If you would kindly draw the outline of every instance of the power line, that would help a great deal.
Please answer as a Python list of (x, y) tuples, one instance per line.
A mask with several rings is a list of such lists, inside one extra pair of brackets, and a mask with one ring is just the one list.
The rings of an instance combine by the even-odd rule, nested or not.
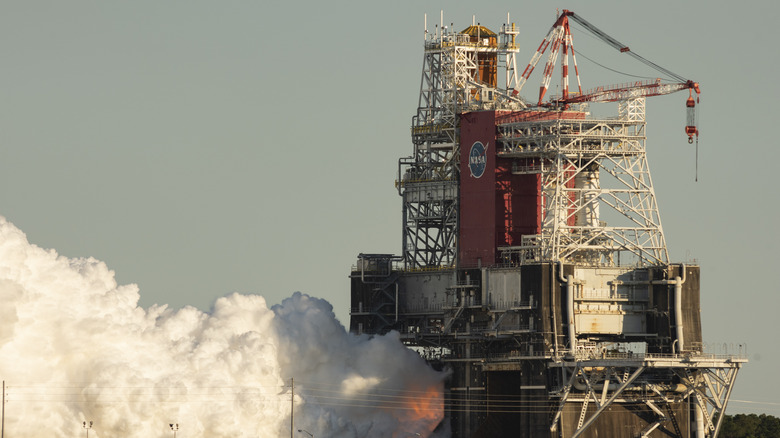
[[(305, 401), (325, 407), (357, 408), (425, 412), (439, 412), (445, 410), (449, 412), (514, 413), (546, 413), (558, 406), (558, 401), (543, 395), (509, 394), (483, 399), (423, 390), (398, 389), (381, 387), (366, 391), (345, 392), (336, 384), (309, 383), (309, 387), (300, 383), (297, 394)], [(6, 400), (10, 403), (88, 403), (97, 405), (146, 401), (163, 404), (174, 403), (224, 403), (253, 401), (260, 402), (283, 402), (290, 399), (290, 394), (282, 391), (290, 386), (284, 385), (254, 386), (207, 386), (201, 387), (115, 386), (39, 385), (14, 385), (6, 387)], [(771, 407), (779, 407), (780, 403), (762, 401), (734, 399), (730, 402)], [(149, 390), (140, 393), (133, 390)], [(638, 401), (631, 403), (642, 404)]]

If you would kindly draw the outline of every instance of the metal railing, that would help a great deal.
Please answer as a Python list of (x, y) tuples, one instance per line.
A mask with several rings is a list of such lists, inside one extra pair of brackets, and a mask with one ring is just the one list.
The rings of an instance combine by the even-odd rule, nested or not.
[(660, 353), (645, 353), (623, 352), (608, 352), (592, 350), (581, 350), (574, 353), (574, 359), (578, 361), (595, 360), (616, 360), (637, 361), (660, 360), (690, 360), (688, 361), (718, 360), (746, 359), (746, 356), (742, 354), (713, 354), (697, 352), (687, 352), (670, 354)]
[(515, 308), (530, 309), (536, 308), (536, 302), (531, 300), (526, 301), (514, 300), (489, 300), (488, 304), (492, 310), (507, 310)]

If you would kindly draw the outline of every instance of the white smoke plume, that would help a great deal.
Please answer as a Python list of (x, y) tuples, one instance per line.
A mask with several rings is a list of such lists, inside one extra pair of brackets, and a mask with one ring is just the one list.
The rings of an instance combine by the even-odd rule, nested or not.
[(295, 437), (310, 436), (336, 438), (431, 436), (443, 416), (442, 375), (428, 367), (415, 353), (401, 346), (397, 334), (370, 338), (346, 333), (326, 301), (298, 293), (270, 310), (261, 296), (234, 294), (218, 299), (208, 314), (189, 306), (176, 311), (160, 305), (145, 309), (138, 306), (139, 292), (135, 285), (118, 286), (113, 273), (104, 263), (92, 258), (71, 259), (30, 244), (23, 232), (0, 216), (0, 377), (6, 384), (4, 430), (7, 437), (72, 437), (87, 433), (93, 437), (172, 437), (176, 427), (176, 437)]

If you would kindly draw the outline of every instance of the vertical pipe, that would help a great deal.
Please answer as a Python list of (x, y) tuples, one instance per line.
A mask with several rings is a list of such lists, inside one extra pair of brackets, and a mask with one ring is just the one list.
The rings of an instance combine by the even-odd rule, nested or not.
[(480, 305), (487, 306), (488, 304), (489, 276), (487, 270), (483, 268), (482, 270), (481, 289), (481, 296)]
[(679, 276), (675, 278), (675, 318), (676, 332), (679, 350), (680, 352), (684, 351), (683, 323), (682, 306), (682, 286), (683, 282)]
[(575, 224), (579, 227), (599, 227), (600, 219), (600, 215), (599, 202), (598, 198), (600, 187), (598, 166), (592, 163), (575, 175), (574, 179), (577, 192), (577, 199), (581, 206), (580, 210), (575, 213)]
[(569, 342), (571, 353), (574, 354), (577, 346), (576, 331), (574, 313), (574, 280), (572, 275), (568, 275), (566, 283), (567, 285), (567, 300), (568, 328)]
[(0, 430), (0, 438), (4, 437), (4, 427), (5, 405), (5, 382), (3, 379), (2, 386), (2, 414)]
[(399, 318), (399, 306), (398, 302), (399, 298), (399, 286), (397, 282), (395, 284), (395, 322), (398, 322)]
[[(465, 430), (471, 432), (471, 409), (470, 411), (471, 403), (471, 395), (470, 391), (472, 363), (469, 359), (471, 358), (471, 341), (467, 338), (465, 345), (465, 350), (464, 355), (467, 360), (464, 364), (466, 369), (465, 376), (465, 382), (466, 400), (464, 404), (465, 410), (464, 422), (465, 424)], [(466, 330), (469, 335), (470, 333), (470, 328)]]
[[(550, 279), (551, 293), (551, 303), (550, 308), (552, 313), (553, 325), (553, 334), (554, 336), (553, 343), (554, 354), (557, 358), (558, 354), (558, 335), (557, 331), (556, 304), (555, 296), (556, 296), (558, 292), (556, 287), (555, 276), (555, 264), (551, 264), (552, 275)], [(559, 268), (562, 273), (563, 267), (561, 263), (562, 262), (558, 262)]]
[(695, 405), (696, 433), (696, 438), (706, 438), (705, 434), (704, 417), (703, 419), (702, 407), (697, 402)]

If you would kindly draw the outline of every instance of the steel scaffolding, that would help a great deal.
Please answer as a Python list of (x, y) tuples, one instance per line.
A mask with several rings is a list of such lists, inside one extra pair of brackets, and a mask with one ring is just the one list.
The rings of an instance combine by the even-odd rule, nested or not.
[[(459, 159), (459, 118), (461, 113), (473, 110), (496, 109), (519, 109), (525, 107), (524, 103), (510, 93), (517, 81), (515, 54), (518, 50), (514, 40), (517, 33), (514, 26), (504, 25), (499, 35), (481, 26), (473, 25), (462, 32), (455, 32), (441, 25), (434, 34), (426, 34), (421, 83), (417, 112), (412, 121), (411, 133), (414, 150), (413, 155), (399, 160), (397, 187), (403, 201), (403, 253), (407, 268), (444, 267), (455, 265), (457, 249)], [(492, 70), (504, 70), (506, 83), (501, 87), (497, 87), (495, 78), (485, 75), (486, 65)]]
[(522, 159), (535, 165), (514, 166), (513, 173), (521, 174), (536, 173), (541, 175), (542, 215), (541, 237), (536, 240), (540, 246), (542, 260), (583, 263), (592, 265), (639, 264), (661, 265), (669, 263), (669, 259), (645, 149), (644, 97), (621, 102), (618, 119), (602, 119), (567, 118), (566, 112), (552, 120), (529, 120), (510, 113), (498, 126), (501, 157)]

